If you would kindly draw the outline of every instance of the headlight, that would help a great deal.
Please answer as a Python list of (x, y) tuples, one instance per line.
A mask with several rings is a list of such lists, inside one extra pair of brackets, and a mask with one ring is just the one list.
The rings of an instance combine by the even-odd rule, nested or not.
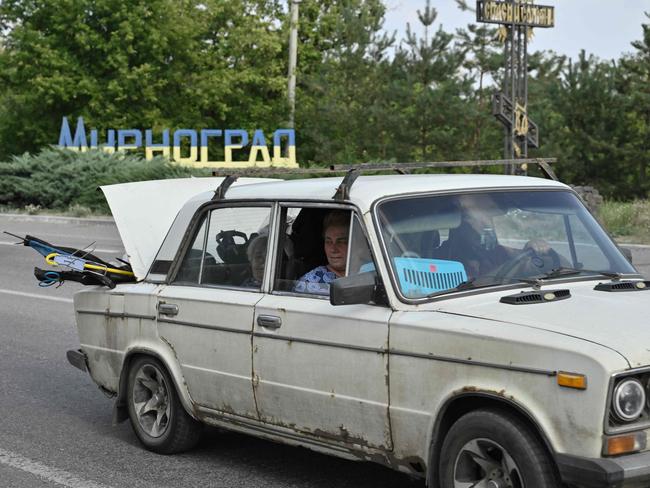
[(629, 379), (623, 381), (617, 385), (614, 391), (613, 402), (613, 407), (617, 417), (621, 420), (626, 421), (632, 421), (637, 419), (642, 413), (646, 403), (646, 394), (641, 382), (636, 379)]

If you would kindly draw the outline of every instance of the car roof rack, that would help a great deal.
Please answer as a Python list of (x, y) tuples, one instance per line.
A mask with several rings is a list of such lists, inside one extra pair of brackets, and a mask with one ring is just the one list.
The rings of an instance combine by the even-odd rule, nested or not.
[(306, 168), (267, 167), (259, 168), (254, 167), (241, 169), (237, 172), (238, 176), (232, 176), (232, 169), (222, 168), (212, 170), (212, 176), (222, 176), (226, 177), (215, 193), (213, 200), (223, 199), (228, 189), (239, 176), (275, 176), (286, 175), (315, 174), (334, 175), (342, 173), (347, 173), (332, 198), (336, 200), (349, 200), (350, 189), (360, 174), (364, 172), (373, 172), (390, 171), (402, 174), (407, 174), (414, 169), (448, 168), (469, 167), (502, 166), (513, 165), (520, 169), (518, 174), (525, 174), (528, 165), (538, 165), (545, 177), (558, 181), (557, 176), (550, 165), (557, 162), (557, 158), (527, 158), (525, 159), (503, 159), (456, 161), (401, 163), (367, 163), (340, 165), (318, 166)]
[(350, 190), (355, 181), (360, 174), (360, 170), (353, 168), (348, 171), (343, 180), (337, 189), (333, 197), (334, 200), (341, 201), (349, 200), (349, 196)]
[(211, 200), (213, 201), (220, 200), (224, 199), (227, 192), (230, 187), (239, 177), (239, 175), (228, 174), (224, 179), (220, 185), (215, 192)]
[[(414, 169), (495, 166), (505, 166), (512, 165), (521, 167), (524, 172), (527, 165), (538, 165), (547, 177), (557, 180), (557, 177), (549, 165), (557, 162), (557, 158), (527, 158), (525, 159), (499, 159), (458, 161), (391, 163), (384, 162), (334, 165), (297, 168), (275, 167), (258, 167), (242, 168), (236, 172), (239, 176), (247, 176), (287, 175), (312, 174), (334, 174), (345, 173), (352, 169), (356, 169), (362, 172), (385, 171), (392, 171), (404, 174)], [(234, 171), (229, 168), (213, 168), (212, 176), (230, 176)]]

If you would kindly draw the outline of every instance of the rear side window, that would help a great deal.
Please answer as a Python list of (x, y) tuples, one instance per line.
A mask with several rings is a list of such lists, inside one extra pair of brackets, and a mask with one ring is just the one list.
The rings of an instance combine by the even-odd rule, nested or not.
[(204, 218), (192, 243), (186, 252), (175, 281), (177, 283), (213, 286), (240, 287), (260, 290), (266, 270), (266, 258), (268, 251), (268, 236), (271, 207), (224, 207), (211, 210)]

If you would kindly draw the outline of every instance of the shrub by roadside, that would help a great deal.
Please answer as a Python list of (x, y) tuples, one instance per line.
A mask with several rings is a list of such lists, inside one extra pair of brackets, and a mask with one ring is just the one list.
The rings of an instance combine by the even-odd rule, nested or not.
[(14, 156), (9, 162), (0, 163), (0, 205), (21, 208), (33, 209), (37, 207), (69, 212), (83, 217), (95, 212), (109, 212), (103, 194), (97, 191), (97, 187), (103, 185), (138, 181), (196, 176), (209, 176), (209, 171), (185, 167), (170, 162), (162, 157), (146, 160), (139, 155), (120, 153), (109, 154), (98, 150), (81, 153), (65, 149), (48, 148), (35, 155)]
[(606, 228), (619, 242), (640, 243), (650, 244), (650, 200), (636, 200), (638, 201), (627, 202), (605, 201), (600, 208), (599, 215)]

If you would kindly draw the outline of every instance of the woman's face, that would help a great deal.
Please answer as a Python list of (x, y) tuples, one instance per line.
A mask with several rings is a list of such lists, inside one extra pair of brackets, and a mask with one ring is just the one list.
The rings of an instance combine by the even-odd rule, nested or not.
[(348, 235), (349, 231), (347, 226), (331, 226), (326, 229), (324, 236), (324, 246), (329, 268), (339, 276), (345, 275), (348, 249)]
[(266, 254), (266, 245), (258, 245), (256, 247), (251, 255), (251, 261), (250, 259), (252, 274), (253, 278), (257, 281), (261, 282), (263, 278), (264, 269)]

